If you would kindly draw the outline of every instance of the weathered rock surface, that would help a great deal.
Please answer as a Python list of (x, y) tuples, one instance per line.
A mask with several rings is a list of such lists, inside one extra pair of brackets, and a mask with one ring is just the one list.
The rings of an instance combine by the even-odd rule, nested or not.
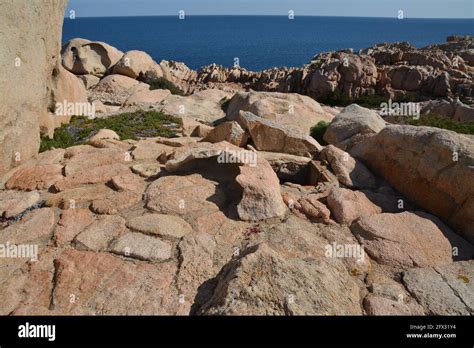
[(226, 141), (236, 146), (243, 146), (247, 143), (248, 136), (238, 123), (234, 121), (229, 122), (225, 122), (217, 126), (208, 133), (206, 137), (201, 141), (205, 142), (216, 143), (223, 141)]
[(403, 281), (409, 291), (423, 307), (427, 308), (429, 315), (472, 315), (474, 312), (474, 261), (470, 261), (456, 262), (449, 265), (430, 268), (422, 268), (412, 269), (406, 272), (403, 277)]
[(384, 213), (363, 217), (352, 224), (351, 229), (370, 256), (380, 264), (405, 268), (434, 266), (448, 264), (453, 261), (453, 248), (463, 249), (465, 247), (470, 247), (468, 243), (459, 238), (451, 230), (435, 217), (421, 212), (405, 212), (397, 214)]
[(318, 153), (323, 148), (315, 139), (295, 128), (281, 125), (272, 121), (267, 120), (247, 112), (241, 112), (238, 121), (244, 130), (248, 131), (257, 150), (275, 152), (286, 153), (301, 156), (310, 156)]
[(377, 113), (368, 109), (361, 107), (356, 104), (352, 104), (346, 108), (334, 118), (324, 134), (324, 140), (328, 143), (345, 150), (349, 149), (361, 140), (377, 133), (385, 127), (386, 123)]
[(131, 78), (136, 79), (150, 72), (154, 72), (158, 69), (159, 71), (158, 64), (146, 53), (141, 51), (133, 50), (125, 53), (117, 63), (113, 66), (112, 71), (113, 74), (120, 74)]
[[(55, 261), (56, 269), (56, 284), (53, 295), (53, 313), (61, 313), (71, 315), (136, 315), (141, 314), (160, 315), (176, 313), (172, 306), (178, 302), (178, 296), (170, 290), (176, 266), (169, 263), (154, 265), (143, 263), (131, 263), (106, 253), (96, 253), (88, 251), (79, 251), (72, 249), (65, 249)], [(70, 301), (72, 293), (76, 301)]]
[(169, 97), (162, 102), (163, 106), (159, 109), (165, 113), (177, 117), (185, 117), (211, 123), (217, 120), (223, 119), (226, 116), (222, 106), (225, 101), (233, 95), (229, 93), (219, 90), (210, 89), (208, 90), (200, 91), (188, 96), (180, 96), (174, 95)]
[(11, 190), (13, 191), (0, 191), (0, 217), (9, 218), (15, 217), (30, 208), (37, 204), (40, 200), (40, 196), (38, 192), (34, 191), (30, 192), (21, 192)]
[[(344, 267), (338, 259), (286, 259), (266, 245), (261, 245), (245, 252), (243, 256), (227, 265), (218, 276), (218, 283), (212, 297), (201, 309), (200, 314), (251, 315), (355, 315), (362, 314), (358, 302), (359, 290), (356, 284), (345, 271)], [(342, 292), (347, 295), (341, 297)]]
[(350, 154), (332, 145), (330, 145), (321, 150), (320, 155), (321, 159), (329, 163), (333, 173), (335, 174), (341, 184), (349, 188), (372, 189), (376, 188), (377, 184), (376, 178), (373, 175), (365, 166), (362, 162), (353, 158)]
[(327, 203), (335, 220), (339, 223), (349, 224), (353, 221), (360, 217), (374, 215), (382, 212), (382, 209), (370, 201), (364, 193), (359, 191), (353, 191), (342, 188), (333, 188), (327, 199)]
[(100, 216), (95, 222), (88, 226), (85, 230), (75, 237), (74, 241), (75, 245), (81, 249), (96, 251), (103, 251), (108, 249), (111, 242), (125, 232), (126, 229), (125, 224), (125, 220), (119, 216)]
[(183, 219), (177, 216), (161, 214), (145, 214), (145, 215), (133, 218), (127, 222), (127, 227), (132, 230), (146, 234), (155, 235), (172, 238), (180, 238), (192, 232), (192, 227)]
[(62, 165), (56, 164), (44, 165), (28, 166), (17, 170), (4, 185), (8, 189), (14, 189), (31, 191), (38, 189), (48, 189), (58, 181), (63, 179), (62, 170), (63, 169)]
[(3, 72), (0, 77), (2, 92), (0, 99), (0, 175), (6, 172), (11, 168), (17, 166), (37, 154), (40, 141), (40, 119), (47, 116), (53, 84), (53, 71), (59, 67), (58, 58), (60, 49), (61, 29), (67, 0), (51, 0), (36, 2), (5, 0), (0, 5), (0, 39), (2, 43), (2, 54), (0, 58), (0, 67)]
[(169, 172), (194, 170), (205, 162), (208, 167), (203, 171), (214, 176), (221, 183), (231, 182), (234, 186), (233, 190), (229, 186), (228, 191), (236, 191), (235, 182), (240, 186), (241, 198), (237, 205), (237, 214), (243, 221), (255, 221), (284, 216), (286, 209), (279, 192), (279, 180), (272, 168), (265, 159), (261, 158), (255, 152), (241, 149), (224, 141), (216, 144), (204, 143), (192, 144), (179, 149), (173, 154), (173, 158), (167, 162), (166, 167)]
[(164, 89), (149, 90), (143, 89), (139, 89), (133, 92), (124, 102), (123, 106), (138, 106), (144, 108), (161, 103), (164, 100), (170, 97), (172, 93), (168, 90)]
[(167, 260), (171, 257), (171, 245), (168, 243), (163, 241), (158, 238), (144, 235), (140, 233), (127, 233), (116, 240), (111, 247), (112, 252), (128, 257), (155, 262)]
[(99, 101), (105, 104), (112, 105), (122, 106), (128, 98), (138, 91), (144, 91), (149, 90), (149, 85), (138, 81), (126, 76), (115, 74), (104, 77), (97, 85), (96, 85), (89, 90), (90, 99)]
[(0, 243), (4, 245), (8, 242), (12, 244), (22, 244), (31, 243), (44, 244), (51, 237), (52, 229), (56, 221), (54, 210), (50, 208), (44, 208), (35, 210), (24, 216), (22, 220), (13, 224), (2, 230), (0, 237)]
[(88, 209), (80, 208), (75, 208), (71, 209), (65, 209), (62, 213), (54, 234), (54, 241), (57, 246), (63, 246), (67, 245), (81, 232), (88, 226), (94, 222), (93, 214)]
[(300, 129), (304, 134), (309, 134), (310, 128), (314, 126), (320, 121), (325, 121), (330, 122), (334, 116), (326, 113), (316, 101), (308, 97), (297, 94), (258, 92), (238, 92), (229, 102), (226, 114), (226, 118), (230, 120), (237, 121), (239, 118), (240, 111), (246, 111), (279, 124)]
[(474, 239), (474, 179), (474, 142), (465, 137), (450, 131), (427, 127), (403, 126), (394, 125), (387, 127), (375, 136), (367, 139), (351, 151), (352, 155), (361, 160), (375, 173), (387, 180), (393, 187), (423, 208), (441, 218), (472, 243)]
[(84, 39), (78, 38), (70, 41), (64, 45), (61, 51), (62, 59), (62, 63), (65, 68), (71, 72), (78, 75), (90, 75), (101, 76), (105, 75), (112, 66), (116, 64), (123, 55), (123, 53), (114, 47), (102, 42), (94, 42)]

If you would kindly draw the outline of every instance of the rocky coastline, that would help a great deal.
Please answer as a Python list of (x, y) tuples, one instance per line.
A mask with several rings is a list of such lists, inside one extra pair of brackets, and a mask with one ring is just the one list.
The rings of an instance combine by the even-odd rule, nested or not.
[[(40, 97), (24, 87), (23, 102), (9, 105), (16, 113), (1, 134), (2, 150), (0, 184), (0, 315), (473, 315), (474, 307), (474, 141), (471, 136), (440, 128), (397, 123), (381, 116), (381, 103), (371, 109), (357, 103), (370, 100), (418, 104), (421, 115), (434, 113), (458, 123), (474, 122), (474, 38), (451, 36), (445, 43), (417, 49), (408, 43), (381, 44), (355, 53), (350, 50), (318, 54), (304, 67), (271, 69), (260, 72), (210, 65), (195, 71), (176, 61), (155, 62), (145, 51), (123, 52), (105, 43), (76, 38), (65, 44), (59, 53), (59, 20), (41, 70), (25, 58), (7, 83), (11, 84), (35, 69), (44, 72), (31, 77), (38, 86), (47, 86)], [(173, 136), (121, 137), (122, 128), (93, 131), (82, 144), (38, 152), (40, 137), (54, 137), (56, 130), (81, 114), (101, 120), (125, 114), (167, 116), (164, 125), (173, 131)], [(320, 122), (326, 125), (321, 139), (309, 135)], [(48, 1), (58, 14), (64, 11), (65, 1)], [(23, 134), (13, 142), (13, 135), (23, 126), (33, 135)], [(67, 107), (93, 105), (70, 113)], [(44, 36), (52, 28), (42, 28)]]

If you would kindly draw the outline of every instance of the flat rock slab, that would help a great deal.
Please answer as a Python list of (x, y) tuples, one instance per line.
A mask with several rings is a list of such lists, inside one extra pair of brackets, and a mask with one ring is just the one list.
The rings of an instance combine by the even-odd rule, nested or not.
[(131, 174), (129, 169), (126, 165), (119, 163), (114, 163), (100, 166), (92, 167), (87, 168), (81, 171), (77, 171), (73, 174), (69, 176), (61, 178), (62, 179), (55, 183), (54, 188), (58, 191), (64, 191), (64, 190), (78, 187), (84, 184), (89, 184), (104, 183), (108, 182), (112, 178), (119, 175)]
[[(85, 251), (79, 251), (72, 249), (66, 249), (55, 261), (57, 271), (53, 302), (54, 306), (53, 314), (76, 315), (167, 315), (176, 313), (171, 307), (179, 305), (178, 293), (173, 292), (172, 283), (176, 268), (173, 263), (153, 264), (142, 262), (133, 263), (110, 254)], [(75, 296), (75, 302), (70, 302), (71, 294)]]
[(132, 172), (141, 176), (142, 177), (147, 178), (158, 175), (161, 171), (162, 167), (159, 162), (149, 162), (145, 163), (140, 163), (132, 166), (131, 168)]
[(192, 232), (192, 228), (186, 221), (179, 217), (171, 215), (157, 214), (148, 214), (131, 219), (127, 223), (127, 227), (133, 230), (147, 234), (156, 235), (173, 238), (180, 238)]
[(30, 192), (12, 191), (0, 191), (0, 217), (11, 218), (16, 216), (38, 203), (40, 199), (39, 193), (35, 191)]
[(420, 304), (428, 310), (430, 315), (472, 315), (474, 312), (474, 261), (466, 261), (456, 262), (449, 265), (430, 268), (424, 268), (412, 269), (404, 273), (403, 280), (408, 290), (417, 300)]
[(36, 190), (43, 190), (47, 189), (63, 178), (62, 171), (64, 166), (57, 164), (49, 164), (47, 165), (39, 165), (20, 168), (12, 175), (5, 185), (6, 189), (13, 189), (29, 191)]
[(5, 245), (8, 241), (11, 244), (40, 243), (44, 244), (50, 239), (53, 227), (56, 222), (54, 210), (50, 208), (42, 208), (33, 211), (26, 215), (19, 221), (14, 223), (1, 231), (0, 236), (0, 243)]
[(171, 258), (171, 245), (155, 237), (149, 236), (139, 233), (127, 233), (116, 240), (111, 247), (112, 251), (118, 254), (137, 259), (151, 261), (163, 261)]
[(119, 192), (111, 191), (105, 195), (93, 201), (91, 207), (92, 211), (98, 214), (106, 214), (111, 215), (118, 214), (122, 210), (126, 209), (138, 203), (142, 198), (142, 193), (140, 192), (125, 191)]
[(226, 197), (223, 188), (219, 187), (218, 183), (204, 178), (198, 174), (184, 176), (169, 176), (160, 178), (151, 184), (148, 188), (145, 194), (147, 208), (159, 213), (183, 216), (191, 214), (207, 214), (218, 211), (226, 203)]
[(125, 220), (119, 216), (110, 216), (100, 216), (95, 222), (90, 225), (74, 239), (74, 243), (78, 248), (87, 250), (100, 251), (107, 250), (111, 242), (125, 232), (126, 229), (125, 224)]
[(54, 239), (57, 246), (64, 246), (68, 244), (81, 232), (88, 226), (94, 222), (93, 214), (89, 209), (79, 208), (75, 208), (73, 209), (69, 209), (63, 210), (59, 221), (54, 234)]

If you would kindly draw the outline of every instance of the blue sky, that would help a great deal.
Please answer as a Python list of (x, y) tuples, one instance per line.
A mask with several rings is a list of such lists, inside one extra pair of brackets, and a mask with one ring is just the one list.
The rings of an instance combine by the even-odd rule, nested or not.
[(406, 18), (474, 18), (474, 0), (69, 0), (67, 15), (71, 9), (75, 10), (77, 17), (114, 16), (172, 15), (176, 15), (182, 9), (189, 15), (216, 15), (223, 14), (246, 15), (286, 15), (290, 9), (295, 11), (295, 15), (340, 16), (381, 17), (396, 17), (399, 10), (403, 10)]

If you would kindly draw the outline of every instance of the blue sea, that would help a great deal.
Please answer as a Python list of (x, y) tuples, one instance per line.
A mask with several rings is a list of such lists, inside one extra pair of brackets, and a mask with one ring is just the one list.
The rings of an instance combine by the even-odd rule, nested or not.
[(474, 19), (414, 19), (342, 17), (297, 17), (290, 21), (288, 17), (272, 16), (188, 16), (182, 21), (176, 16), (158, 16), (156, 17), (105, 17), (65, 19), (63, 31), (63, 43), (73, 38), (80, 37), (95, 41), (103, 41), (125, 52), (133, 49), (145, 51), (158, 62), (164, 59), (180, 61), (195, 69), (213, 63), (229, 66), (234, 65), (234, 58), (238, 57), (241, 66), (254, 71), (283, 66), (301, 66), (306, 63), (317, 53), (348, 48), (357, 50), (383, 42), (407, 41), (418, 47), (445, 41), (448, 35), (474, 35)]

